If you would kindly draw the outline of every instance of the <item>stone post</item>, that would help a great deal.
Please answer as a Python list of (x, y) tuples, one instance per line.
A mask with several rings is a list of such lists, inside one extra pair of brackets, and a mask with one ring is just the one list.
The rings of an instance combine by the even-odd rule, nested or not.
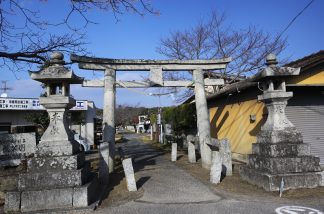
[(196, 103), (197, 121), (197, 126), (199, 135), (200, 149), (202, 163), (202, 167), (206, 169), (209, 169), (211, 165), (211, 152), (210, 147), (206, 145), (211, 143), (210, 130), (209, 112), (208, 111), (206, 98), (205, 93), (204, 81), (203, 74), (203, 70), (194, 70), (193, 73), (193, 78), (195, 85), (195, 99)]
[(224, 175), (228, 176), (232, 176), (232, 161), (231, 148), (229, 140), (225, 138), (219, 141), (219, 150), (222, 160), (222, 165), (224, 166), (223, 171)]
[(210, 144), (205, 145), (208, 146), (212, 152), (212, 161), (210, 169), (210, 182), (214, 184), (216, 184), (220, 182), (222, 171), (222, 159), (221, 155), (219, 151), (219, 144), (217, 140), (212, 139)]
[(109, 172), (113, 172), (114, 168), (115, 146), (115, 123), (114, 119), (115, 107), (115, 91), (116, 71), (112, 69), (107, 69), (106, 71), (105, 69), (104, 80), (104, 99), (103, 120), (103, 141), (109, 143), (109, 161), (108, 159)]
[(107, 142), (102, 142), (99, 146), (99, 167), (99, 181), (101, 185), (106, 186), (108, 185), (109, 181), (109, 143)]
[(210, 170), (210, 182), (214, 184), (216, 184), (220, 183), (221, 176), (222, 170), (222, 160), (220, 154), (217, 150), (213, 150), (212, 153), (212, 162)]
[(122, 159), (122, 163), (126, 179), (127, 185), (128, 192), (129, 191), (137, 191), (137, 188), (135, 178), (134, 171), (132, 163), (132, 159), (131, 158), (127, 158), (123, 160)]
[(171, 157), (171, 161), (173, 162), (177, 161), (177, 143), (172, 142), (172, 146)]
[(191, 135), (189, 135), (187, 136), (188, 150), (188, 161), (191, 163), (196, 163), (196, 159), (195, 146), (195, 137)]

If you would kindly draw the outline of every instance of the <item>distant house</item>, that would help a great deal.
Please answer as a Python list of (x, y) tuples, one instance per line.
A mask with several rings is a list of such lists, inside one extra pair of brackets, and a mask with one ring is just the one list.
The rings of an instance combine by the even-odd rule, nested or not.
[(139, 121), (136, 128), (137, 129), (137, 133), (141, 133), (146, 132), (146, 129), (147, 131), (150, 125), (150, 121), (148, 117), (148, 115), (139, 115), (138, 117), (138, 121)]
[[(246, 79), (225, 87), (219, 91), (207, 97), (208, 107), (210, 115), (211, 131), (211, 136), (218, 139), (227, 138), (231, 141), (233, 156), (236, 159), (245, 161), (247, 154), (251, 154), (252, 144), (256, 142), (256, 136), (265, 120), (267, 116), (267, 111), (263, 103), (257, 100), (257, 96), (262, 93), (258, 83)], [(324, 165), (324, 70), (324, 51), (319, 52), (290, 63), (285, 66), (292, 67), (301, 67), (301, 71), (300, 75), (287, 80), (287, 91), (292, 91), (294, 95), (288, 102), (286, 110), (287, 117), (297, 128), (303, 134), (304, 142), (310, 144), (312, 154), (321, 158), (321, 165)]]

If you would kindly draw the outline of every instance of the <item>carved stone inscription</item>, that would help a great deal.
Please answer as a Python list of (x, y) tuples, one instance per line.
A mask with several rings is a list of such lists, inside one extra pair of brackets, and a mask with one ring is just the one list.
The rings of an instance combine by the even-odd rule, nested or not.
[(61, 115), (57, 112), (52, 112), (50, 116), (51, 124), (51, 132), (50, 130), (51, 135), (54, 135), (59, 134), (59, 130), (58, 126), (57, 126), (59, 122), (61, 119), (62, 115)]
[(44, 141), (66, 141), (70, 139), (69, 136), (70, 131), (68, 125), (67, 112), (64, 108), (60, 108), (62, 109), (48, 110), (48, 111), (50, 122), (48, 127), (43, 135), (41, 139), (41, 143), (40, 144)]
[(21, 159), (35, 152), (36, 144), (36, 140), (35, 133), (18, 133), (16, 134), (1, 134), (0, 137), (0, 166), (10, 166), (19, 165)]

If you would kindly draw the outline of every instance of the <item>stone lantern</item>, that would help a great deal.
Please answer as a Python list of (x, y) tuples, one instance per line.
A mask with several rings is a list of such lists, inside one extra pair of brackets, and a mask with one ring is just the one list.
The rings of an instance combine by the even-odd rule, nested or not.
[(30, 73), (31, 78), (44, 84), (46, 89), (46, 97), (40, 97), (40, 104), (45, 107), (49, 115), (50, 120), (49, 125), (42, 137), (38, 149), (37, 155), (71, 155), (76, 153), (79, 148), (79, 144), (74, 140), (72, 131), (70, 131), (67, 119), (67, 110), (75, 106), (75, 100), (70, 95), (70, 84), (81, 84), (84, 79), (77, 76), (70, 70), (64, 67), (63, 54), (57, 52), (52, 54), (52, 58), (49, 62), (50, 66), (37, 73)]
[(283, 143), (281, 142), (290, 143), (302, 143), (302, 136), (300, 132), (296, 128), (287, 118), (285, 114), (285, 110), (288, 100), (293, 96), (293, 92), (287, 92), (286, 89), (285, 78), (295, 75), (299, 75), (300, 71), (300, 68), (278, 67), (276, 66), (278, 63), (275, 55), (269, 54), (266, 59), (266, 63), (264, 63), (268, 66), (263, 69), (256, 75), (255, 80), (261, 83), (261, 90), (263, 90), (263, 94), (258, 96), (258, 100), (264, 102), (267, 109), (268, 113), (267, 119), (265, 123), (261, 128), (261, 130), (257, 137), (257, 142), (260, 143), (266, 142), (277, 143)]
[(288, 101), (294, 94), (286, 91), (285, 78), (295, 75), (299, 75), (300, 68), (278, 67), (275, 55), (271, 54), (266, 57), (266, 67), (260, 70), (260, 72), (253, 77), (252, 81), (258, 82), (259, 89), (263, 91), (263, 94), (258, 96), (258, 100), (265, 104), (268, 113), (266, 121), (262, 126), (260, 131), (257, 135), (257, 142), (252, 145), (252, 153), (249, 157), (248, 165), (240, 168), (240, 174), (243, 179), (251, 183), (263, 188), (268, 191), (274, 191), (301, 188), (311, 188), (319, 186), (321, 181), (319, 158), (311, 155), (309, 145), (303, 142), (302, 134), (296, 128), (288, 119), (285, 114), (285, 109)]
[(84, 79), (77, 76), (70, 70), (64, 67), (63, 54), (57, 52), (52, 54), (49, 66), (38, 72), (34, 72), (30, 73), (31, 78), (44, 84), (46, 88), (46, 97), (40, 97), (40, 104), (45, 107), (49, 115), (50, 120), (49, 125), (40, 140), (34, 157), (28, 159), (27, 166), (27, 173), (20, 174), (18, 180), (18, 190), (6, 193), (5, 206), (5, 212), (34, 212), (48, 210), (47, 212), (85, 208), (89, 209), (90, 205), (96, 201), (97, 181), (96, 176), (90, 172), (90, 164), (85, 161), (84, 153), (80, 151), (79, 145), (74, 139), (73, 133), (70, 131), (67, 116), (68, 109), (72, 108), (75, 104), (75, 100), (70, 96), (70, 84), (81, 84)]

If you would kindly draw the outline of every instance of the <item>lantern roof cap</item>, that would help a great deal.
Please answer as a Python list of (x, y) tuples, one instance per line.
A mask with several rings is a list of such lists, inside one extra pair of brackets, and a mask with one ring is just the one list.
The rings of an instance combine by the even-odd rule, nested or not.
[(51, 58), (48, 62), (48, 66), (36, 72), (32, 72), (30, 71), (29, 73), (32, 79), (43, 83), (54, 83), (66, 82), (72, 84), (80, 84), (83, 82), (84, 78), (78, 76), (70, 69), (64, 66), (65, 65), (64, 56), (61, 52), (56, 52), (52, 53)]
[(300, 71), (300, 68), (284, 67), (280, 67), (276, 65), (278, 64), (276, 55), (272, 54), (270, 54), (266, 56), (266, 61), (265, 63), (266, 67), (260, 69), (258, 73), (253, 76), (252, 79), (254, 81), (259, 81), (265, 79), (280, 79), (285, 78), (291, 76), (299, 75)]

